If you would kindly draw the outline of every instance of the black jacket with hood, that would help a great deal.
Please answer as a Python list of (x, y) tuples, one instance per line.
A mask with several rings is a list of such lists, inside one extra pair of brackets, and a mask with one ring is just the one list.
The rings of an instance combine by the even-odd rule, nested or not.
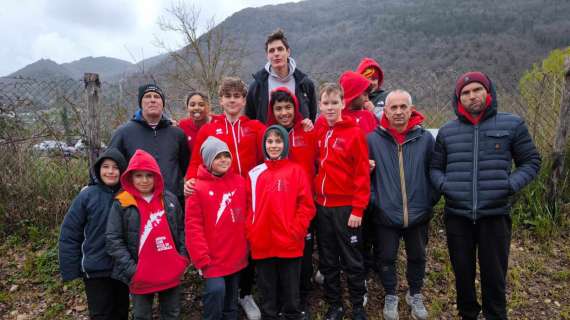
[(109, 145), (118, 149), (128, 162), (138, 148), (146, 151), (152, 155), (157, 161), (164, 179), (166, 189), (170, 191), (180, 198), (183, 196), (183, 180), (189, 163), (190, 155), (190, 151), (188, 147), (187, 139), (183, 131), (179, 128), (172, 126), (171, 121), (163, 117), (155, 128), (150, 127), (142, 116), (141, 110), (138, 110), (130, 121), (120, 127), (114, 132)]
[(404, 141), (400, 146), (385, 128), (379, 126), (372, 132), (368, 134), (367, 139), (370, 159), (375, 161), (376, 165), (371, 174), (371, 194), (370, 205), (373, 209), (373, 219), (384, 226), (396, 228), (407, 228), (427, 222), (431, 218), (433, 206), (441, 196), (431, 185), (429, 174), (429, 167), (434, 144), (434, 139), (431, 133), (418, 125), (408, 132)]
[(112, 269), (112, 259), (107, 253), (105, 247), (105, 233), (109, 211), (113, 202), (114, 194), (120, 189), (120, 183), (113, 187), (106, 186), (101, 180), (100, 173), (100, 167), (105, 159), (113, 159), (118, 165), (120, 173), (124, 172), (127, 166), (126, 160), (118, 150), (111, 148), (105, 151), (96, 161), (92, 170), (91, 184), (83, 189), (73, 201), (62, 223), (59, 240), (59, 258), (60, 272), (64, 281), (82, 277), (91, 278), (110, 277)]
[[(268, 81), (269, 73), (265, 68), (260, 70), (256, 74), (252, 74), (254, 80), (249, 86), (246, 101), (245, 115), (251, 119), (255, 119), (267, 124), (267, 120), (269, 100)], [(293, 75), (295, 82), (295, 94), (300, 105), (300, 110), (304, 117), (310, 119), (314, 123), (316, 118), (317, 110), (317, 102), (314, 84), (306, 74), (295, 68)]]
[[(459, 98), (454, 93), (452, 102), (457, 119), (448, 122), (439, 130), (430, 167), (432, 184), (443, 193), (446, 201), (445, 213), (467, 218), (475, 221), (483, 217), (509, 214), (511, 205), (509, 198), (529, 183), (538, 173), (541, 162), (540, 156), (532, 140), (525, 123), (519, 116), (508, 113), (497, 112), (497, 98), (493, 83), (489, 80), (490, 85), (491, 105), (485, 109), (480, 122), (474, 126), (458, 109)], [(512, 165), (513, 161), (516, 167), (513, 172)]]

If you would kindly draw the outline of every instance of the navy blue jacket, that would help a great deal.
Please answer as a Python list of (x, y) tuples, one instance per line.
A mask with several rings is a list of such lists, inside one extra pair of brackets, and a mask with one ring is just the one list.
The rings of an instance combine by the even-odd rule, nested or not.
[(150, 127), (142, 116), (139, 109), (132, 119), (128, 122), (120, 127), (114, 132), (109, 145), (118, 149), (129, 162), (137, 149), (141, 149), (151, 154), (157, 161), (164, 179), (166, 189), (170, 191), (179, 197), (183, 197), (183, 180), (189, 163), (190, 155), (186, 137), (181, 129), (171, 125), (171, 121), (163, 117), (155, 128)]
[[(490, 86), (492, 104), (485, 110), (481, 121), (475, 125), (458, 112), (458, 98), (454, 93), (453, 106), (458, 118), (447, 123), (439, 130), (437, 137), (431, 164), (431, 179), (434, 186), (443, 193), (446, 201), (445, 213), (468, 218), (474, 221), (482, 217), (509, 214), (511, 205), (509, 197), (523, 188), (537, 175), (541, 162), (540, 156), (534, 144), (524, 121), (518, 116), (508, 113), (498, 113), (496, 93), (492, 82)], [(517, 169), (512, 171), (513, 160)]]
[[(371, 176), (371, 196), (370, 205), (373, 209), (374, 219), (383, 225), (396, 228), (406, 228), (427, 222), (431, 217), (433, 205), (438, 201), (440, 195), (431, 185), (429, 175), (429, 166), (434, 144), (434, 139), (430, 132), (419, 126), (409, 131), (403, 144), (399, 146), (392, 135), (379, 125), (373, 132), (369, 133), (367, 137), (370, 159), (375, 161), (376, 165)], [(400, 158), (403, 162), (400, 168)]]
[(72, 280), (80, 277), (93, 278), (110, 276), (112, 269), (112, 258), (106, 253), (105, 242), (105, 236), (108, 214), (113, 202), (115, 191), (119, 190), (120, 184), (112, 188), (103, 184), (99, 176), (101, 163), (108, 157), (118, 163), (121, 174), (126, 168), (126, 161), (117, 149), (108, 149), (97, 160), (92, 171), (93, 184), (83, 189), (73, 201), (62, 223), (59, 240), (59, 258), (60, 272), (64, 281)]

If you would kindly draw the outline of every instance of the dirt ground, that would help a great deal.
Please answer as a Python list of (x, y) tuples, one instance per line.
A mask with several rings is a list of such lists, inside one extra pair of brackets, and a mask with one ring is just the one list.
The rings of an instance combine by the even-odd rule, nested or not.
[[(87, 306), (82, 281), (75, 281), (63, 284), (58, 275), (56, 240), (58, 235), (54, 232), (50, 239), (34, 245), (24, 243), (16, 238), (10, 238), (0, 246), (0, 319), (87, 319)], [(508, 279), (508, 310), (510, 319), (570, 319), (570, 247), (568, 243), (570, 237), (567, 233), (548, 240), (537, 240), (524, 231), (515, 231), (512, 243)], [(456, 319), (454, 277), (452, 273), (443, 230), (432, 227), (428, 248), (428, 263), (423, 293), (431, 319)], [(196, 272), (191, 268), (187, 273), (184, 281), (183, 312), (183, 319), (200, 319), (201, 307), (200, 298), (201, 282)], [(369, 300), (366, 310), (370, 319), (381, 319), (384, 295), (379, 280), (375, 275), (371, 275), (368, 282)], [(401, 253), (398, 266), (399, 272), (400, 319), (410, 319), (409, 310), (403, 299), (407, 288), (405, 278), (405, 255)], [(327, 307), (322, 298), (322, 288), (316, 285), (308, 300), (313, 319), (322, 319)]]

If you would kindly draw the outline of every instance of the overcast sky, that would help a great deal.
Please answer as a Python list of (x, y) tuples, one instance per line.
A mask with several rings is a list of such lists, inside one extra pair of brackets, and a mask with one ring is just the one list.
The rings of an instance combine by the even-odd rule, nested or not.
[[(165, 9), (170, 8), (174, 0), (14, 0), (1, 2), (0, 12), (0, 76), (7, 75), (42, 58), (48, 58), (59, 63), (70, 62), (88, 56), (108, 56), (134, 62), (165, 52), (156, 46), (155, 36), (159, 36), (175, 49), (183, 42), (179, 35), (166, 33), (160, 30), (157, 24), (158, 17), (165, 16)], [(185, 0), (199, 7), (204, 26), (208, 18), (214, 17), (218, 23), (232, 14), (244, 8), (289, 2), (299, 2), (290, 0)]]

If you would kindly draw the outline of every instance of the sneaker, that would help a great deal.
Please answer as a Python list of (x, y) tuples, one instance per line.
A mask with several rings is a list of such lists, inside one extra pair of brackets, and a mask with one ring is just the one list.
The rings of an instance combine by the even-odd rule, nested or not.
[(385, 302), (383, 312), (383, 316), (385, 320), (397, 320), (399, 319), (398, 310), (398, 306), (399, 298), (395, 295), (386, 295), (385, 298)]
[(245, 313), (248, 320), (260, 320), (261, 318), (261, 314), (260, 310), (254, 300), (252, 295), (247, 295), (242, 298), (239, 298), (239, 303), (240, 305), (243, 309)]
[(352, 320), (368, 320), (366, 312), (364, 309), (365, 308), (353, 308), (352, 315)]
[(423, 296), (419, 293), (412, 296), (410, 295), (409, 290), (406, 295), (406, 300), (407, 304), (411, 307), (411, 313), (412, 319), (417, 320), (426, 320), (428, 317), (428, 313), (424, 305), (423, 300)]
[(306, 309), (307, 310), (305, 310), (301, 312), (304, 320), (311, 320), (311, 316), (310, 311)]
[(335, 305), (331, 305), (328, 310), (325, 317), (326, 320), (340, 320), (342, 319), (344, 314), (344, 310), (342, 306)]
[(319, 271), (321, 270), (317, 270), (316, 274), (314, 276), (314, 280), (317, 284), (322, 285), (324, 284), (324, 279), (325, 281), (324, 275)]

